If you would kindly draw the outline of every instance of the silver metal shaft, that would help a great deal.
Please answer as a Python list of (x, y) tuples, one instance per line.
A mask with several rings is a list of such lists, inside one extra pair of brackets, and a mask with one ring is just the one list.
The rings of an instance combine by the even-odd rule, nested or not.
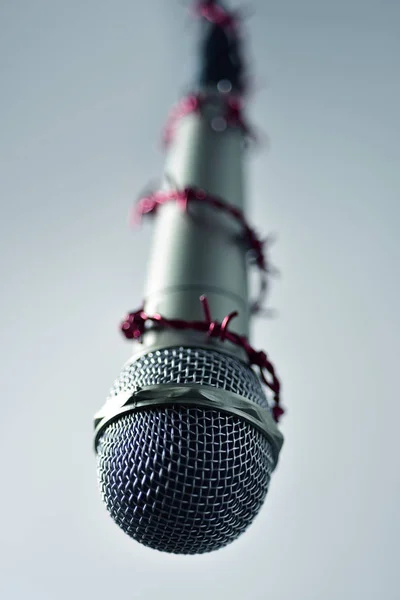
[[(233, 320), (232, 330), (248, 338), (250, 312), (247, 280), (246, 253), (241, 226), (230, 215), (199, 201), (190, 203), (187, 215), (174, 200), (158, 208), (155, 224), (145, 292), (145, 311), (149, 314), (159, 313), (168, 318), (178, 318), (188, 320), (200, 320), (204, 317), (199, 298), (202, 294), (207, 296), (213, 319), (220, 321), (230, 312), (238, 311), (240, 315)], [(215, 102), (203, 108), (201, 115), (194, 113), (182, 118), (178, 124), (166, 161), (163, 189), (182, 189), (188, 186), (199, 188), (241, 210), (245, 210), (243, 188), (243, 132), (238, 128), (226, 127), (225, 131), (216, 131), (212, 124), (221, 124), (225, 111), (223, 94), (214, 91)], [(217, 348), (241, 358), (245, 358), (242, 350), (230, 343), (211, 340), (203, 334), (187, 331), (167, 330), (146, 332), (141, 350), (185, 344)]]

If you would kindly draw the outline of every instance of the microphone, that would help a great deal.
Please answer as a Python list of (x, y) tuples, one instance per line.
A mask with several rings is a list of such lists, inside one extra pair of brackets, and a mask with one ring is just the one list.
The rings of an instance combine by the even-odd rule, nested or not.
[[(167, 155), (161, 190), (144, 198), (136, 205), (136, 217), (152, 213), (155, 227), (142, 307), (127, 316), (121, 327), (126, 338), (136, 340), (134, 352), (115, 382), (103, 407), (95, 416), (95, 444), (100, 492), (111, 517), (126, 534), (147, 547), (174, 554), (200, 554), (220, 549), (238, 538), (250, 525), (263, 505), (272, 473), (276, 467), (284, 438), (275, 423), (283, 412), (279, 402), (280, 385), (273, 367), (264, 352), (257, 352), (248, 342), (251, 315), (259, 310), (259, 304), (250, 305), (247, 281), (250, 251), (263, 277), (267, 271), (262, 243), (246, 221), (243, 176), (243, 139), (248, 133), (242, 114), (243, 71), (238, 62), (240, 45), (231, 15), (216, 2), (197, 2), (197, 12), (203, 21), (198, 89), (181, 103), (173, 113), (166, 133)], [(264, 391), (262, 383), (266, 383), (274, 393), (273, 400)], [(260, 374), (253, 370), (252, 365), (259, 366)]]

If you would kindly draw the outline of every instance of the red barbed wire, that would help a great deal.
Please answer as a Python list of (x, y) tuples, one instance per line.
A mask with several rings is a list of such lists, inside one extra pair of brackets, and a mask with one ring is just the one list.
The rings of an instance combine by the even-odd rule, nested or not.
[(231, 29), (235, 33), (237, 32), (238, 24), (240, 20), (240, 16), (238, 12), (229, 12), (224, 8), (216, 3), (215, 0), (196, 0), (190, 8), (192, 16), (203, 18), (214, 24)]
[[(221, 323), (212, 319), (209, 303), (205, 296), (201, 296), (200, 300), (204, 313), (204, 321), (189, 321), (181, 319), (169, 319), (157, 313), (151, 316), (146, 313), (143, 306), (138, 310), (127, 315), (121, 325), (121, 330), (126, 338), (141, 341), (146, 330), (146, 323), (154, 323), (162, 326), (180, 330), (190, 329), (201, 332), (205, 332), (210, 337), (230, 342), (244, 349), (247, 355), (250, 364), (259, 367), (262, 381), (273, 393), (273, 401), (272, 414), (276, 423), (285, 412), (280, 404), (280, 391), (281, 385), (273, 366), (264, 351), (256, 351), (249, 343), (246, 337), (228, 330), (231, 320), (239, 315), (236, 310), (225, 317)], [(266, 372), (271, 378), (266, 378)]]
[(138, 201), (132, 212), (131, 222), (134, 226), (140, 224), (143, 215), (156, 212), (159, 206), (171, 201), (176, 201), (178, 205), (187, 213), (189, 202), (194, 201), (200, 201), (209, 204), (218, 210), (227, 213), (239, 223), (243, 230), (243, 237), (254, 257), (254, 261), (259, 270), (261, 275), (260, 282), (260, 288), (258, 298), (251, 306), (251, 310), (252, 314), (259, 314), (264, 311), (262, 306), (267, 292), (268, 282), (267, 276), (277, 273), (267, 262), (265, 250), (270, 238), (260, 239), (254, 229), (248, 224), (242, 211), (226, 202), (220, 198), (209, 194), (204, 190), (194, 187), (185, 187), (184, 189), (178, 190), (158, 191), (144, 197)]
[[(205, 104), (215, 102), (216, 96), (213, 94), (202, 92), (192, 93), (183, 98), (171, 111), (164, 129), (163, 138), (163, 142), (164, 146), (168, 146), (173, 139), (177, 125), (180, 119), (194, 112), (199, 113)], [(248, 140), (257, 141), (258, 137), (252, 128), (246, 122), (243, 116), (244, 100), (239, 96), (227, 93), (225, 96), (219, 96), (225, 100), (225, 113), (222, 117), (226, 120), (226, 124), (233, 127), (240, 127)]]
[[(277, 423), (284, 412), (280, 404), (280, 383), (273, 366), (264, 352), (255, 350), (246, 338), (228, 330), (231, 320), (239, 314), (236, 310), (223, 319), (221, 323), (212, 319), (209, 305), (206, 297), (201, 295), (200, 299), (204, 313), (204, 321), (188, 321), (181, 319), (169, 319), (157, 313), (151, 316), (144, 311), (144, 305), (137, 311), (129, 313), (121, 325), (121, 330), (127, 339), (135, 339), (141, 341), (146, 330), (146, 324), (150, 323), (175, 329), (191, 329), (201, 332), (205, 332), (208, 336), (231, 342), (245, 350), (250, 364), (259, 367), (261, 379), (273, 393), (274, 404), (271, 410), (274, 419)], [(185, 189), (154, 192), (140, 199), (132, 213), (132, 220), (135, 224), (140, 221), (142, 216), (156, 211), (159, 206), (174, 199), (183, 210), (187, 212), (189, 202), (194, 200), (207, 202), (215, 208), (231, 215), (243, 227), (243, 236), (254, 256), (254, 260), (261, 273), (260, 293), (257, 301), (251, 307), (253, 313), (259, 313), (267, 290), (267, 275), (272, 272), (266, 260), (264, 251), (268, 238), (262, 241), (253, 229), (247, 224), (243, 212), (217, 197), (209, 194), (204, 190), (193, 187), (185, 187)], [(171, 112), (164, 131), (163, 140), (166, 147), (172, 140), (179, 120), (189, 114), (196, 112), (200, 114), (205, 103), (215, 102), (215, 94), (198, 92), (189, 94), (178, 103)], [(216, 4), (214, 0), (198, 0), (193, 7), (193, 14), (230, 30), (234, 35), (238, 35), (239, 12), (229, 13), (222, 7)], [(242, 113), (244, 102), (241, 96), (227, 92), (219, 97), (225, 100), (225, 111), (221, 117), (225, 120), (226, 126), (240, 127), (247, 139), (258, 139), (245, 121)], [(266, 373), (271, 377), (267, 380)]]

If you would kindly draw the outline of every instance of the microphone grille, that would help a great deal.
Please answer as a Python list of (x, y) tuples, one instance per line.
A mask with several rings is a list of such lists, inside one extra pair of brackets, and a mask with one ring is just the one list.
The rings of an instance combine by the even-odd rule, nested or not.
[[(185, 554), (203, 553), (218, 549), (233, 541), (250, 525), (264, 501), (275, 462), (271, 445), (263, 434), (246, 421), (235, 415), (203, 407), (174, 405), (167, 407), (155, 407), (124, 415), (107, 426), (98, 443), (98, 472), (100, 489), (110, 515), (126, 533), (144, 545), (166, 552)], [(111, 395), (149, 385), (165, 383), (202, 384), (233, 391), (267, 409), (268, 403), (258, 379), (252, 370), (239, 360), (214, 351), (179, 347), (150, 352), (126, 366), (112, 388)]]
[(140, 388), (147, 386), (159, 384), (195, 384), (211, 386), (233, 392), (269, 410), (269, 405), (259, 380), (251, 368), (234, 358), (227, 355), (206, 349), (178, 347), (179, 348), (168, 348), (151, 352), (126, 365), (110, 391), (110, 397), (115, 396), (122, 392), (129, 391), (133, 393)]

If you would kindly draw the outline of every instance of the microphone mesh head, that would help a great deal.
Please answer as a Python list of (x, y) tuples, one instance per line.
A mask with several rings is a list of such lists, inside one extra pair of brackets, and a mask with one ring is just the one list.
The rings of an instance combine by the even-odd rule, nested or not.
[[(98, 473), (100, 489), (107, 508), (115, 522), (129, 535), (146, 546), (166, 552), (181, 554), (203, 553), (221, 548), (236, 539), (250, 524), (260, 509), (265, 498), (275, 461), (270, 443), (261, 432), (238, 416), (217, 410), (201, 407), (176, 405), (168, 407), (155, 407), (124, 415), (107, 426), (98, 443)], [(232, 391), (268, 409), (268, 404), (258, 379), (251, 369), (236, 359), (213, 351), (180, 347), (152, 352), (127, 365), (109, 394), (114, 396), (121, 392), (155, 384), (202, 384)]]

